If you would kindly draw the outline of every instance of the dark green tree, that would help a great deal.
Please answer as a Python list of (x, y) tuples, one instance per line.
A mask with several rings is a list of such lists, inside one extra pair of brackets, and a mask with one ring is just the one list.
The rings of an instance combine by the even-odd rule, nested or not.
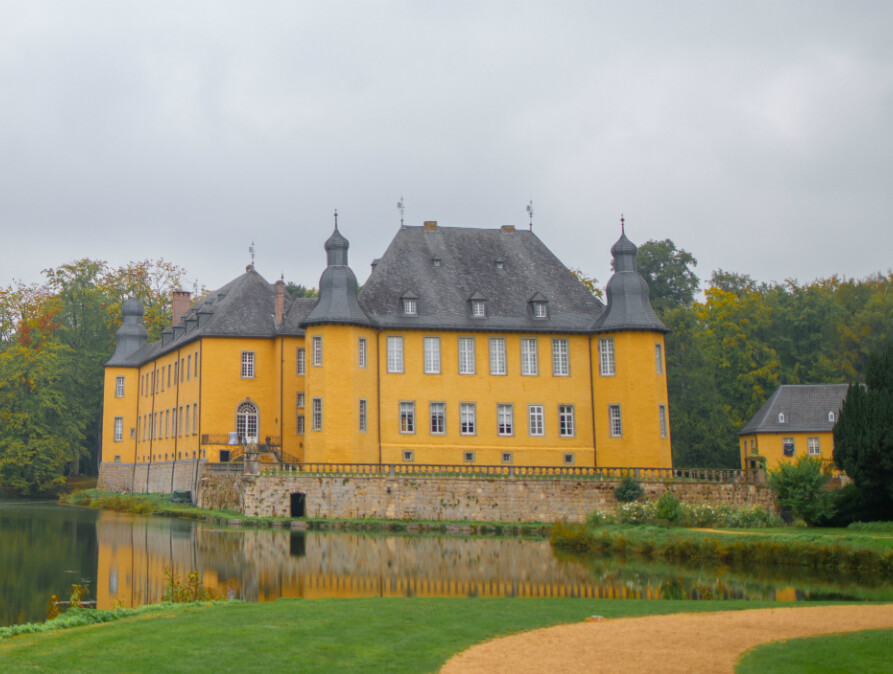
[(315, 298), (319, 296), (319, 291), (314, 288), (308, 288), (302, 285), (293, 283), (291, 281), (286, 283), (286, 290), (292, 298)]
[(638, 270), (648, 283), (651, 305), (660, 317), (668, 310), (677, 307), (690, 305), (699, 287), (699, 280), (692, 270), (698, 263), (690, 252), (677, 248), (671, 239), (660, 241), (649, 240), (638, 248), (637, 262)]

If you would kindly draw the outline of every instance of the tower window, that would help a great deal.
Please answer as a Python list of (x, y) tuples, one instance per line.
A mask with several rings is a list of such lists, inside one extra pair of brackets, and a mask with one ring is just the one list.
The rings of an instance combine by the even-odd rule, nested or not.
[(312, 366), (322, 366), (322, 360), (323, 356), (322, 351), (322, 336), (314, 336), (312, 339)]
[(118, 398), (123, 398), (125, 390), (125, 376), (116, 376), (116, 383), (115, 396)]
[(614, 341), (612, 337), (599, 339), (599, 354), (600, 372), (601, 376), (614, 376), (616, 371), (615, 366)]
[(255, 378), (255, 352), (243, 351), (241, 354), (241, 378)]
[(618, 404), (609, 405), (609, 436), (613, 438), (618, 438), (622, 437), (622, 427), (621, 406)]

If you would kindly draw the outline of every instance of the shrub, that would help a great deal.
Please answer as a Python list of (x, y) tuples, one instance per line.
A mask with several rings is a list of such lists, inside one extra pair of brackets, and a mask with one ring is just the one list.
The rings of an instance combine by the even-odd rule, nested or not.
[(613, 514), (601, 512), (596, 510), (589, 513), (586, 518), (585, 522), (587, 527), (596, 527), (608, 524), (612, 524), (616, 523), (617, 519)]
[(617, 500), (621, 503), (626, 503), (636, 501), (644, 495), (644, 490), (640, 483), (635, 480), (632, 476), (628, 475), (623, 478), (618, 486), (614, 490), (614, 494)]
[(683, 511), (681, 503), (671, 492), (667, 491), (660, 497), (657, 503), (657, 517), (662, 520), (672, 523), (678, 522), (683, 516)]
[(795, 516), (802, 518), (807, 524), (812, 525), (832, 517), (835, 510), (834, 500), (825, 487), (831, 475), (823, 471), (822, 459), (802, 454), (794, 463), (783, 462), (775, 469), (769, 471), (769, 484), (776, 493), (778, 502), (783, 506), (790, 507)]

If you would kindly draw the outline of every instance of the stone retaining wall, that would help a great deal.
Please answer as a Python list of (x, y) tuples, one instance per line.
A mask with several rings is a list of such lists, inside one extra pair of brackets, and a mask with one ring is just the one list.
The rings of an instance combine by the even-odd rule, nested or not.
[(156, 493), (170, 493), (174, 491), (188, 491), (195, 494), (202, 471), (202, 467), (208, 461), (200, 460), (185, 460), (173, 462), (159, 462), (134, 464), (103, 462), (100, 466), (97, 488), (119, 492)]

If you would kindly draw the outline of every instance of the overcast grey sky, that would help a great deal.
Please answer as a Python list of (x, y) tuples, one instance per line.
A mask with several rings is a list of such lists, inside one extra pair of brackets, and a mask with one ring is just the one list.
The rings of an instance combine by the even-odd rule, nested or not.
[(891, 2), (382, 2), (117, 2), (0, 1), (0, 283), (41, 281), (40, 271), (85, 256), (117, 264), (163, 256), (212, 289), (243, 272), (254, 240), (257, 268), (270, 282), (280, 277), (315, 287), (325, 264), (323, 248), (337, 207), (341, 232), (351, 241), (350, 262), (362, 282), (399, 226), (398, 198), (405, 197), (407, 225), (433, 219), (446, 226), (527, 226), (526, 204), (534, 202), (534, 231), (564, 262), (606, 282), (621, 211), (633, 242), (668, 238), (695, 255), (703, 281), (717, 268), (748, 273), (760, 280), (813, 279), (837, 274), (861, 277), (893, 267), (893, 10)]

